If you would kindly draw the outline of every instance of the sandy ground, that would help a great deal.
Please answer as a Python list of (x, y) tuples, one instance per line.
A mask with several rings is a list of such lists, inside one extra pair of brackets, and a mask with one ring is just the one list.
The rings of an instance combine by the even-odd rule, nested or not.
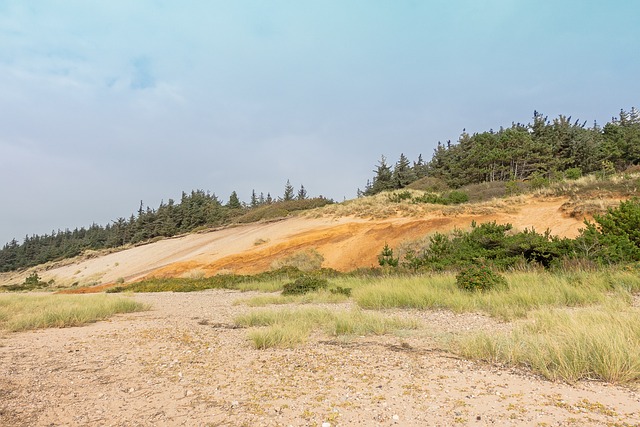
[[(636, 390), (591, 381), (572, 385), (548, 382), (527, 372), (467, 361), (436, 349), (434, 335), (445, 333), (459, 333), (469, 329), (497, 330), (510, 327), (480, 315), (439, 312), (396, 311), (392, 314), (419, 319), (422, 328), (400, 336), (337, 338), (316, 334), (304, 345), (294, 349), (254, 350), (247, 339), (247, 330), (233, 328), (233, 317), (253, 309), (233, 303), (254, 294), (214, 290), (195, 293), (136, 294), (133, 299), (152, 304), (152, 311), (116, 316), (112, 320), (81, 327), (6, 334), (0, 338), (0, 426), (323, 426), (373, 426), (526, 425), (539, 426), (598, 425), (617, 426), (640, 425), (640, 397)], [(335, 309), (349, 308), (338, 304)]]
[[(323, 267), (346, 271), (377, 265), (377, 257), (385, 243), (394, 247), (403, 242), (418, 239), (437, 231), (446, 233), (454, 228), (467, 229), (474, 220), (479, 223), (491, 221), (513, 224), (515, 229), (534, 228), (541, 232), (549, 228), (554, 235), (573, 237), (583, 225), (582, 220), (563, 215), (562, 206), (566, 198), (543, 200), (530, 198), (518, 203), (496, 209), (479, 209), (475, 212), (464, 212), (444, 216), (439, 212), (432, 212), (421, 215), (397, 216), (381, 219), (324, 216), (317, 218), (306, 216), (289, 218), (278, 222), (251, 224), (164, 240), (107, 255), (59, 266), (40, 267), (36, 269), (44, 281), (55, 280), (55, 286), (61, 287), (112, 284), (118, 281), (130, 282), (147, 276), (186, 277), (197, 275), (214, 275), (222, 272), (248, 274), (269, 270), (273, 262), (300, 250), (315, 249), (324, 256)], [(30, 271), (0, 274), (0, 285), (23, 283)]]

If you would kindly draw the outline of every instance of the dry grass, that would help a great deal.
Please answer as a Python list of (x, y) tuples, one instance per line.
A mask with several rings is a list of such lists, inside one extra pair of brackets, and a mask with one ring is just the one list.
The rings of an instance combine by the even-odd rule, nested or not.
[(533, 313), (530, 320), (518, 326), (509, 334), (494, 334), (480, 333), (465, 337), (457, 341), (453, 349), (465, 357), (499, 362), (511, 365), (525, 366), (551, 380), (560, 380), (572, 382), (587, 379), (598, 379), (613, 383), (630, 383), (640, 380), (640, 310), (618, 303), (610, 303), (603, 306), (571, 310), (543, 310)]
[(380, 335), (408, 329), (416, 329), (419, 325), (414, 321), (354, 310), (349, 311), (341, 310), (335, 311), (310, 307), (310, 308), (278, 310), (262, 310), (236, 317), (235, 323), (241, 326), (255, 328), (249, 332), (248, 336), (256, 349), (263, 349), (274, 347), (291, 347), (306, 341), (313, 330), (321, 330), (325, 333), (332, 336), (353, 335)]
[(301, 295), (283, 295), (279, 294), (273, 295), (260, 295), (239, 301), (238, 304), (243, 304), (252, 307), (262, 307), (270, 305), (301, 304), (333, 304), (345, 302), (349, 299), (346, 295), (338, 293), (334, 293), (329, 290), (319, 290), (321, 291), (308, 293)]
[(453, 274), (399, 278), (387, 278), (372, 282), (365, 286), (354, 286), (353, 297), (360, 307), (370, 309), (401, 308), (434, 309), (433, 308), (447, 309), (457, 312), (482, 312), (503, 320), (511, 320), (524, 317), (531, 311), (545, 307), (576, 307), (600, 304), (611, 298), (629, 301), (631, 292), (640, 292), (640, 277), (631, 272), (607, 272), (593, 273), (583, 272), (556, 274), (536, 271), (513, 273), (506, 275), (509, 286), (507, 290), (478, 293), (468, 293), (457, 288)]
[(35, 329), (55, 327), (60, 328), (65, 327), (78, 326), (106, 319), (115, 314), (148, 310), (148, 306), (136, 302), (128, 298), (114, 297), (103, 295), (94, 296), (74, 295), (0, 295), (0, 328), (10, 331), (21, 331)]
[(275, 261), (271, 264), (271, 269), (276, 270), (285, 267), (295, 267), (302, 271), (311, 271), (321, 269), (324, 258), (316, 249), (308, 249), (306, 250), (302, 250), (289, 255)]

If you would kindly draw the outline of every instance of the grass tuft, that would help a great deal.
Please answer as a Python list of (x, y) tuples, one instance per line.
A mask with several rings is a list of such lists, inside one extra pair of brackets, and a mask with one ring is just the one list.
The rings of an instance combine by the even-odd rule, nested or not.
[(516, 327), (511, 333), (499, 335), (483, 333), (473, 334), (456, 341), (453, 350), (468, 358), (495, 361), (515, 365), (525, 366), (551, 380), (561, 380), (571, 382), (588, 379), (596, 379), (614, 383), (630, 383), (640, 380), (640, 311), (614, 303), (601, 307), (593, 307), (574, 310), (541, 310), (534, 313), (530, 321)]
[(12, 332), (55, 327), (59, 328), (66, 327), (79, 326), (105, 319), (117, 313), (127, 313), (147, 310), (148, 306), (126, 298), (117, 298), (104, 295), (91, 296), (79, 295), (44, 295), (40, 296), (28, 295), (0, 295), (0, 328)]
[(333, 336), (350, 335), (380, 335), (394, 332), (405, 329), (416, 329), (418, 326), (417, 322), (368, 313), (364, 313), (360, 310), (344, 311), (335, 312), (327, 309), (311, 308), (292, 310), (261, 310), (237, 317), (234, 322), (239, 326), (259, 328), (249, 332), (249, 338), (256, 349), (264, 349), (272, 347), (292, 347), (305, 341), (313, 330), (322, 330), (326, 333)]

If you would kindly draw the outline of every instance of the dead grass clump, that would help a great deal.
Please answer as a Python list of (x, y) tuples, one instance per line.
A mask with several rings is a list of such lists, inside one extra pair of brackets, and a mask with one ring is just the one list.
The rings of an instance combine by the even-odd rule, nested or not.
[(596, 215), (601, 215), (607, 212), (608, 207), (613, 207), (619, 203), (615, 200), (595, 199), (585, 199), (576, 197), (564, 203), (561, 207), (562, 212), (571, 217), (580, 219), (587, 218), (592, 218)]
[(290, 255), (275, 261), (271, 264), (271, 270), (277, 270), (286, 267), (293, 267), (303, 271), (308, 271), (319, 270), (322, 266), (322, 262), (324, 261), (324, 257), (315, 249), (309, 249), (296, 252)]

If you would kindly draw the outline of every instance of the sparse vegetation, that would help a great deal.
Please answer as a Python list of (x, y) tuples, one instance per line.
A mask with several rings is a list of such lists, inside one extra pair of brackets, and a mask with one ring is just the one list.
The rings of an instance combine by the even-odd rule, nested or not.
[(271, 266), (273, 270), (280, 269), (286, 267), (296, 268), (302, 271), (309, 271), (318, 270), (321, 268), (324, 257), (315, 249), (304, 250), (298, 251), (273, 262)]
[(416, 329), (418, 326), (416, 322), (376, 314), (366, 313), (358, 310), (350, 311), (333, 311), (325, 309), (308, 308), (293, 310), (269, 310), (255, 311), (247, 315), (239, 316), (234, 320), (236, 324), (245, 327), (261, 327), (249, 332), (249, 338), (256, 349), (264, 349), (272, 347), (291, 347), (306, 341), (312, 330), (319, 329), (332, 336), (347, 335), (381, 335), (404, 329)]

